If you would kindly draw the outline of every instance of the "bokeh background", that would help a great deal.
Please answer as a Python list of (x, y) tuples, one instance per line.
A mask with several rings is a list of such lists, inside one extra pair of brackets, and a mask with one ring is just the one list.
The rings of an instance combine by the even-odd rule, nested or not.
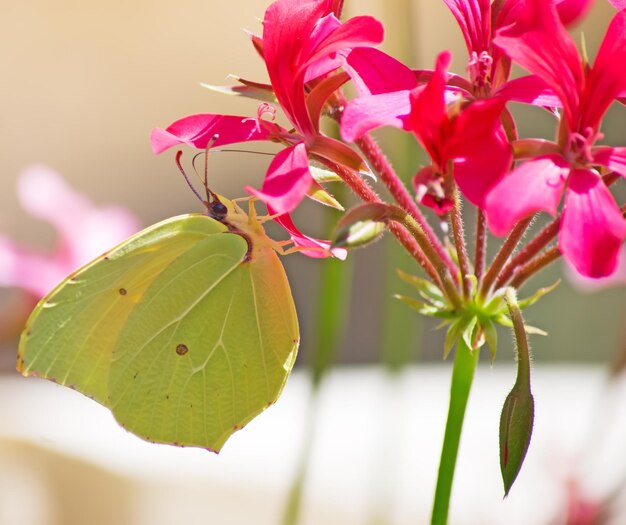
[[(116, 203), (130, 208), (145, 226), (177, 214), (198, 211), (198, 204), (178, 174), (171, 151), (157, 157), (150, 152), (149, 131), (191, 113), (208, 112), (256, 115), (256, 102), (212, 93), (198, 83), (229, 84), (228, 73), (264, 82), (266, 73), (243, 30), (259, 31), (267, 0), (181, 0), (175, 3), (158, 0), (110, 1), (29, 0), (3, 3), (0, 19), (0, 64), (2, 68), (0, 138), (4, 154), (0, 158), (0, 232), (33, 246), (53, 246), (53, 229), (26, 215), (16, 200), (16, 179), (22, 170), (33, 163), (45, 163), (63, 175), (69, 183), (99, 204)], [(395, 250), (391, 238), (350, 254), (352, 282), (346, 292), (351, 295), (339, 361), (343, 364), (371, 365), (387, 352), (421, 363), (440, 361), (443, 334), (389, 298), (401, 285), (392, 272), (397, 265), (411, 271), (410, 262)], [(626, 295), (622, 286), (591, 293), (580, 292), (566, 279), (559, 288), (528, 313), (529, 322), (550, 332), (549, 338), (533, 338), (535, 363), (588, 364), (596, 374), (619, 356), (626, 343)], [(386, 24), (384, 49), (415, 67), (431, 67), (439, 50), (453, 51), (453, 71), (461, 73), (467, 57), (461, 34), (443, 2), (432, 0), (346, 0), (346, 15), (371, 14)], [(232, 197), (243, 196), (243, 185), (260, 185), (269, 157), (252, 154), (221, 153), (210, 156), (210, 178), (215, 190)], [(302, 327), (303, 339), (299, 367), (308, 360), (320, 264), (297, 254), (283, 259), (291, 281)], [(376, 135), (387, 148), (396, 167), (408, 179), (418, 167), (421, 157), (415, 142), (397, 132), (381, 132)], [(577, 40), (582, 30), (590, 56), (594, 55), (614, 10), (606, 1), (597, 0), (585, 22), (573, 29)], [(310, 233), (327, 237), (327, 226), (339, 217), (335, 212), (306, 205), (296, 216)], [(548, 115), (526, 108), (518, 114), (523, 134), (552, 133)], [(624, 108), (612, 108), (604, 129), (607, 143), (624, 144), (626, 133)], [(0, 357), (5, 377), (12, 376), (17, 339), (4, 336)], [(5, 321), (12, 315), (16, 296), (13, 290), (0, 290), (0, 310)], [(510, 366), (513, 351), (504, 332), (496, 366)], [(537, 286), (553, 283), (563, 272), (560, 262), (532, 283)], [(272, 151), (254, 143), (249, 150)], [(29, 445), (15, 445), (22, 453)]]

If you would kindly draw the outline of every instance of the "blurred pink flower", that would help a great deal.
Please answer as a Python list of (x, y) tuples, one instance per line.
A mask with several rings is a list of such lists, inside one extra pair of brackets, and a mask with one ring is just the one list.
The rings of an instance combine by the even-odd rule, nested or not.
[(97, 207), (85, 196), (75, 191), (53, 170), (45, 166), (31, 166), (20, 175), (18, 182), (18, 198), (23, 208), (34, 217), (49, 222), (57, 232), (56, 244), (52, 250), (37, 249), (25, 246), (5, 236), (0, 235), (0, 286), (19, 288), (38, 299), (45, 295), (59, 282), (72, 272), (139, 230), (138, 220), (128, 211), (120, 207), (111, 205)]

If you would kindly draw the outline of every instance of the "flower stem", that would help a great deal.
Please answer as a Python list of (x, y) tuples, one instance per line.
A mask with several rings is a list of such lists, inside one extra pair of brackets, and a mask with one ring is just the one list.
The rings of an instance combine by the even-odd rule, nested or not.
[(458, 339), (455, 355), (450, 394), (450, 401), (435, 493), (431, 523), (433, 525), (445, 525), (447, 521), (454, 474), (465, 412), (479, 354), (478, 349), (472, 351), (464, 342), (462, 337)]
[[(443, 284), (435, 267), (434, 263), (431, 262), (412, 234), (407, 229), (396, 223), (393, 222), (389, 224), (389, 229), (407, 251), (426, 272), (433, 281), (441, 288)], [(347, 184), (358, 197), (365, 202), (372, 203), (381, 203), (383, 202), (377, 194), (362, 178), (352, 171), (337, 164), (331, 163), (322, 158), (318, 158), (319, 161), (326, 165), (341, 177), (343, 181)]]
[(525, 265), (517, 269), (511, 282), (511, 286), (516, 289), (519, 289), (524, 282), (533, 275), (557, 259), (561, 254), (559, 248), (555, 246), (529, 262)]
[(527, 263), (544, 248), (547, 244), (551, 242), (557, 234), (559, 230), (561, 220), (560, 217), (550, 223), (538, 234), (514, 257), (510, 261), (503, 269), (496, 281), (496, 289), (508, 283), (514, 273), (517, 273), (519, 268)]
[(455, 185), (453, 192), (453, 200), (454, 204), (449, 213), (449, 219), (452, 231), (461, 273), (461, 279), (464, 295), (467, 300), (470, 296), (471, 292), (471, 284), (467, 277), (471, 272), (471, 267), (467, 252), (464, 235), (464, 231), (461, 213), (461, 202), (458, 190)]
[[(456, 286), (445, 263), (440, 259), (436, 250), (430, 243), (427, 236), (421, 227), (411, 214), (400, 208), (395, 206), (390, 206), (393, 213), (390, 219), (399, 223), (407, 229), (417, 242), (425, 255), (432, 264), (436, 271), (442, 285), (442, 290), (454, 308), (459, 311), (462, 307), (462, 303)], [(393, 223), (390, 223), (390, 230)]]
[(484, 270), (486, 247), (487, 238), (486, 231), (486, 222), (484, 213), (480, 208), (477, 211), (476, 238), (474, 268), (474, 272), (477, 279), (481, 278)]
[(533, 218), (527, 218), (517, 223), (509, 234), (505, 241), (492, 262), (485, 275), (481, 286), (480, 295), (485, 298), (490, 292), (493, 285), (498, 275), (514, 250), (530, 224)]
[(418, 223), (439, 257), (444, 261), (452, 276), (456, 276), (457, 268), (455, 264), (430, 226), (414, 200), (378, 145), (375, 141), (368, 133), (355, 141), (357, 145), (371, 164), (374, 169), (378, 174), (392, 196), (400, 206), (412, 216)]

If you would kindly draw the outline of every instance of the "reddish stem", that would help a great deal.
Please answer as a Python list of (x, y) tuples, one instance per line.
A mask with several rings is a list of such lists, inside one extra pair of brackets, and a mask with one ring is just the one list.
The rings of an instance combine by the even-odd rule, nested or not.
[(492, 262), (485, 275), (480, 290), (480, 296), (485, 297), (489, 294), (496, 279), (506, 262), (517, 246), (520, 240), (531, 222), (532, 218), (528, 218), (518, 222), (508, 236)]
[(466, 299), (470, 298), (471, 292), (471, 284), (467, 277), (471, 272), (471, 267), (468, 256), (464, 235), (464, 231), (460, 208), (461, 204), (459, 193), (455, 185), (452, 190), (453, 200), (454, 204), (448, 215), (450, 224), (452, 231), (460, 269), (463, 292)]
[(444, 262), (453, 278), (457, 275), (458, 269), (428, 223), (426, 219), (418, 207), (417, 204), (400, 179), (379, 146), (370, 135), (366, 134), (355, 141), (357, 145), (371, 164), (374, 169), (378, 174), (392, 196), (401, 207), (414, 218), (422, 229), (437, 254)]
[(548, 265), (562, 255), (559, 248), (555, 246), (533, 259), (523, 266), (519, 267), (515, 272), (514, 276), (511, 282), (511, 286), (518, 290), (524, 282), (530, 277)]
[(476, 278), (480, 280), (484, 270), (486, 246), (487, 239), (486, 230), (486, 222), (484, 212), (479, 208), (477, 212), (476, 237), (474, 265), (474, 271)]
[[(426, 272), (441, 289), (442, 282), (436, 269), (426, 256), (413, 236), (407, 230), (407, 229), (396, 222), (391, 222), (388, 226), (390, 230), (403, 246), (416, 261)], [(374, 190), (358, 175), (352, 171), (333, 163), (332, 164), (322, 158), (318, 158), (319, 161), (325, 164), (340, 176), (343, 180), (363, 202), (379, 203), (383, 202)]]
[(502, 287), (510, 280), (513, 275), (517, 273), (517, 269), (528, 263), (534, 257), (553, 240), (556, 236), (559, 230), (561, 219), (559, 217), (549, 224), (522, 249), (502, 270), (496, 281), (496, 288)]

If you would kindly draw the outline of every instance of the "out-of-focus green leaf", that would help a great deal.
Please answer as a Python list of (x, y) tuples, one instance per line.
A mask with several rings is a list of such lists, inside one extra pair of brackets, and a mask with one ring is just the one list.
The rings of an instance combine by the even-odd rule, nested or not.
[(562, 279), (558, 279), (556, 282), (549, 286), (538, 289), (533, 295), (523, 300), (519, 300), (519, 308), (523, 309), (536, 303), (540, 298), (549, 293), (553, 291), (560, 283)]

